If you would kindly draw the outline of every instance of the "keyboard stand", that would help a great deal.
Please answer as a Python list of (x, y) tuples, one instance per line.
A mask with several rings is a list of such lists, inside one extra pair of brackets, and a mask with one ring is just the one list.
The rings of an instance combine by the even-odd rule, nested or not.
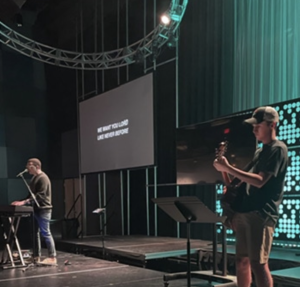
[[(3, 249), (0, 265), (2, 269), (25, 267), (26, 265), (23, 258), (22, 252), (19, 241), (17, 235), (18, 230), (21, 218), (24, 217), (30, 216), (32, 212), (32, 208), (28, 213), (23, 212), (21, 213), (17, 213), (13, 215), (9, 215), (4, 213), (0, 214), (0, 224), (3, 234), (5, 246), (4, 251)], [(13, 251), (15, 247), (18, 255), (13, 257)]]

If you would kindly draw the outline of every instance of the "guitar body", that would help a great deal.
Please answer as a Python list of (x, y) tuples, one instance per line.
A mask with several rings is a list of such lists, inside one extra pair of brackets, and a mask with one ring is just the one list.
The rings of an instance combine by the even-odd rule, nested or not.
[(241, 185), (235, 186), (229, 186), (226, 191), (222, 196), (220, 200), (220, 203), (223, 211), (222, 215), (227, 217), (227, 218), (224, 224), (228, 227), (231, 228), (231, 222), (234, 215), (237, 211), (238, 207), (242, 205), (243, 199), (246, 189), (246, 184), (244, 183), (239, 184)]

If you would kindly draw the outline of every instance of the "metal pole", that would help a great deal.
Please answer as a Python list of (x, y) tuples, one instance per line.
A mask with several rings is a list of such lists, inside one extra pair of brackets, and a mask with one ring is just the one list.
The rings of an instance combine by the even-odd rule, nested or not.
[[(128, 9), (129, 11), (128, 4), (128, 0), (126, 0), (126, 47), (128, 47), (129, 43), (129, 30), (128, 25), (129, 27), (129, 21), (128, 16), (129, 12)], [(127, 65), (126, 68), (126, 81), (129, 81), (129, 65)]]
[(127, 170), (127, 235), (130, 235), (130, 170)]
[(146, 215), (147, 219), (146, 217), (147, 223), (147, 234), (149, 237), (150, 233), (150, 226), (149, 219), (150, 221), (149, 216), (149, 171), (147, 167), (145, 171), (146, 179)]
[[(98, 174), (98, 198), (99, 206), (100, 208), (104, 207), (102, 205), (102, 194), (101, 190), (102, 192), (101, 183), (101, 174)], [(101, 218), (100, 219), (100, 230), (102, 230), (102, 234), (104, 234), (104, 226), (103, 226)], [(104, 216), (103, 214), (102, 216)]]
[[(154, 0), (153, 15), (153, 26), (154, 30), (156, 26), (156, 17), (157, 13), (156, 0)], [(153, 60), (153, 70), (156, 71), (156, 55), (154, 55)]]
[[(144, 0), (144, 26), (143, 24), (144, 28), (144, 32), (143, 30), (144, 35), (143, 35), (145, 39), (145, 37), (147, 32), (146, 29), (146, 25), (147, 21), (146, 23), (147, 15), (147, 0)], [(144, 74), (146, 73), (147, 67), (147, 63), (145, 57), (144, 59)]]
[(123, 173), (121, 169), (120, 174), (120, 181), (121, 197), (121, 215), (122, 231), (122, 235), (124, 235), (124, 196), (123, 179)]
[[(175, 66), (175, 92), (176, 110), (176, 129), (178, 128), (179, 124), (179, 116), (178, 112), (179, 102), (179, 85), (178, 81), (179, 77), (179, 64), (178, 66), (179, 58), (179, 47), (178, 42), (179, 44), (178, 35), (178, 29), (176, 32), (176, 40), (177, 38), (176, 47)], [(180, 224), (181, 223), (177, 222), (177, 236), (179, 239), (180, 235)], [(177, 184), (176, 189), (176, 196), (179, 197), (180, 195), (180, 188)]]
[[(157, 168), (155, 165), (154, 170), (154, 198), (157, 198)], [(155, 204), (154, 209), (154, 218), (155, 228), (154, 226), (155, 236), (159, 235), (158, 234), (157, 225), (158, 225), (157, 220), (157, 204)]]
[[(107, 212), (107, 210), (107, 196), (106, 191), (107, 193), (106, 186), (106, 174), (104, 171), (103, 176), (103, 203), (106, 209)], [(103, 215), (104, 217), (104, 221), (106, 224), (107, 220), (107, 213), (106, 211)], [(104, 235), (108, 234), (107, 233), (107, 227), (105, 224), (104, 230)]]
[[(104, 45), (104, 10), (103, 1), (105, 0), (102, 0), (101, 3), (101, 45), (102, 51), (103, 53), (105, 48)], [(105, 81), (104, 83), (105, 79), (104, 70), (102, 70), (102, 92), (106, 91), (105, 90)]]
[[(117, 49), (121, 48), (120, 47), (120, 0), (118, 0), (117, 3)], [(117, 84), (120, 85), (120, 67), (118, 67), (117, 70)]]
[[(86, 213), (85, 204), (86, 200), (85, 185), (85, 180), (84, 183), (84, 189), (83, 187), (81, 167), (81, 150), (80, 135), (80, 131), (79, 110), (79, 97), (80, 99), (79, 92), (79, 72), (77, 69), (75, 74), (76, 80), (76, 92), (77, 106), (76, 104), (77, 112), (77, 129), (78, 151), (78, 174), (79, 192), (81, 196), (81, 214), (82, 212), (81, 221), (81, 227), (82, 231), (81, 233), (81, 237), (86, 234)], [(77, 17), (76, 20), (76, 35), (75, 42), (76, 40), (75, 47), (76, 51), (80, 50), (79, 49), (79, 41), (78, 37), (79, 23), (79, 17)]]
[[(95, 9), (94, 18), (94, 51), (96, 54), (98, 47), (97, 43), (98, 25), (98, 4), (97, 6), (98, 0), (94, 0), (94, 11)], [(98, 72), (99, 71), (95, 70), (95, 86), (96, 96), (98, 93)]]

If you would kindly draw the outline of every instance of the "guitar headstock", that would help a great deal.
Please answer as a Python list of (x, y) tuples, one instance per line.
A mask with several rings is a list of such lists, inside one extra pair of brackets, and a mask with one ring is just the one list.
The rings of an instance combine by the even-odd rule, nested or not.
[(220, 158), (225, 155), (226, 151), (227, 151), (228, 143), (227, 141), (223, 141), (219, 143), (219, 147), (217, 148), (216, 149), (216, 157), (217, 159)]

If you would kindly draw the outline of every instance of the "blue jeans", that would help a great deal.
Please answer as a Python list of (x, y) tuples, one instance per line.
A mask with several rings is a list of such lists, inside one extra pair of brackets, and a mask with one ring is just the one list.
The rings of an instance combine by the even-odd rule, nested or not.
[(50, 223), (52, 211), (51, 209), (41, 209), (39, 210), (35, 210), (34, 212), (34, 216), (36, 224), (36, 238), (34, 252), (34, 256), (38, 256), (41, 257), (41, 239), (40, 234), (44, 238), (48, 251), (48, 256), (51, 257), (56, 257), (56, 252), (55, 245), (50, 229)]

